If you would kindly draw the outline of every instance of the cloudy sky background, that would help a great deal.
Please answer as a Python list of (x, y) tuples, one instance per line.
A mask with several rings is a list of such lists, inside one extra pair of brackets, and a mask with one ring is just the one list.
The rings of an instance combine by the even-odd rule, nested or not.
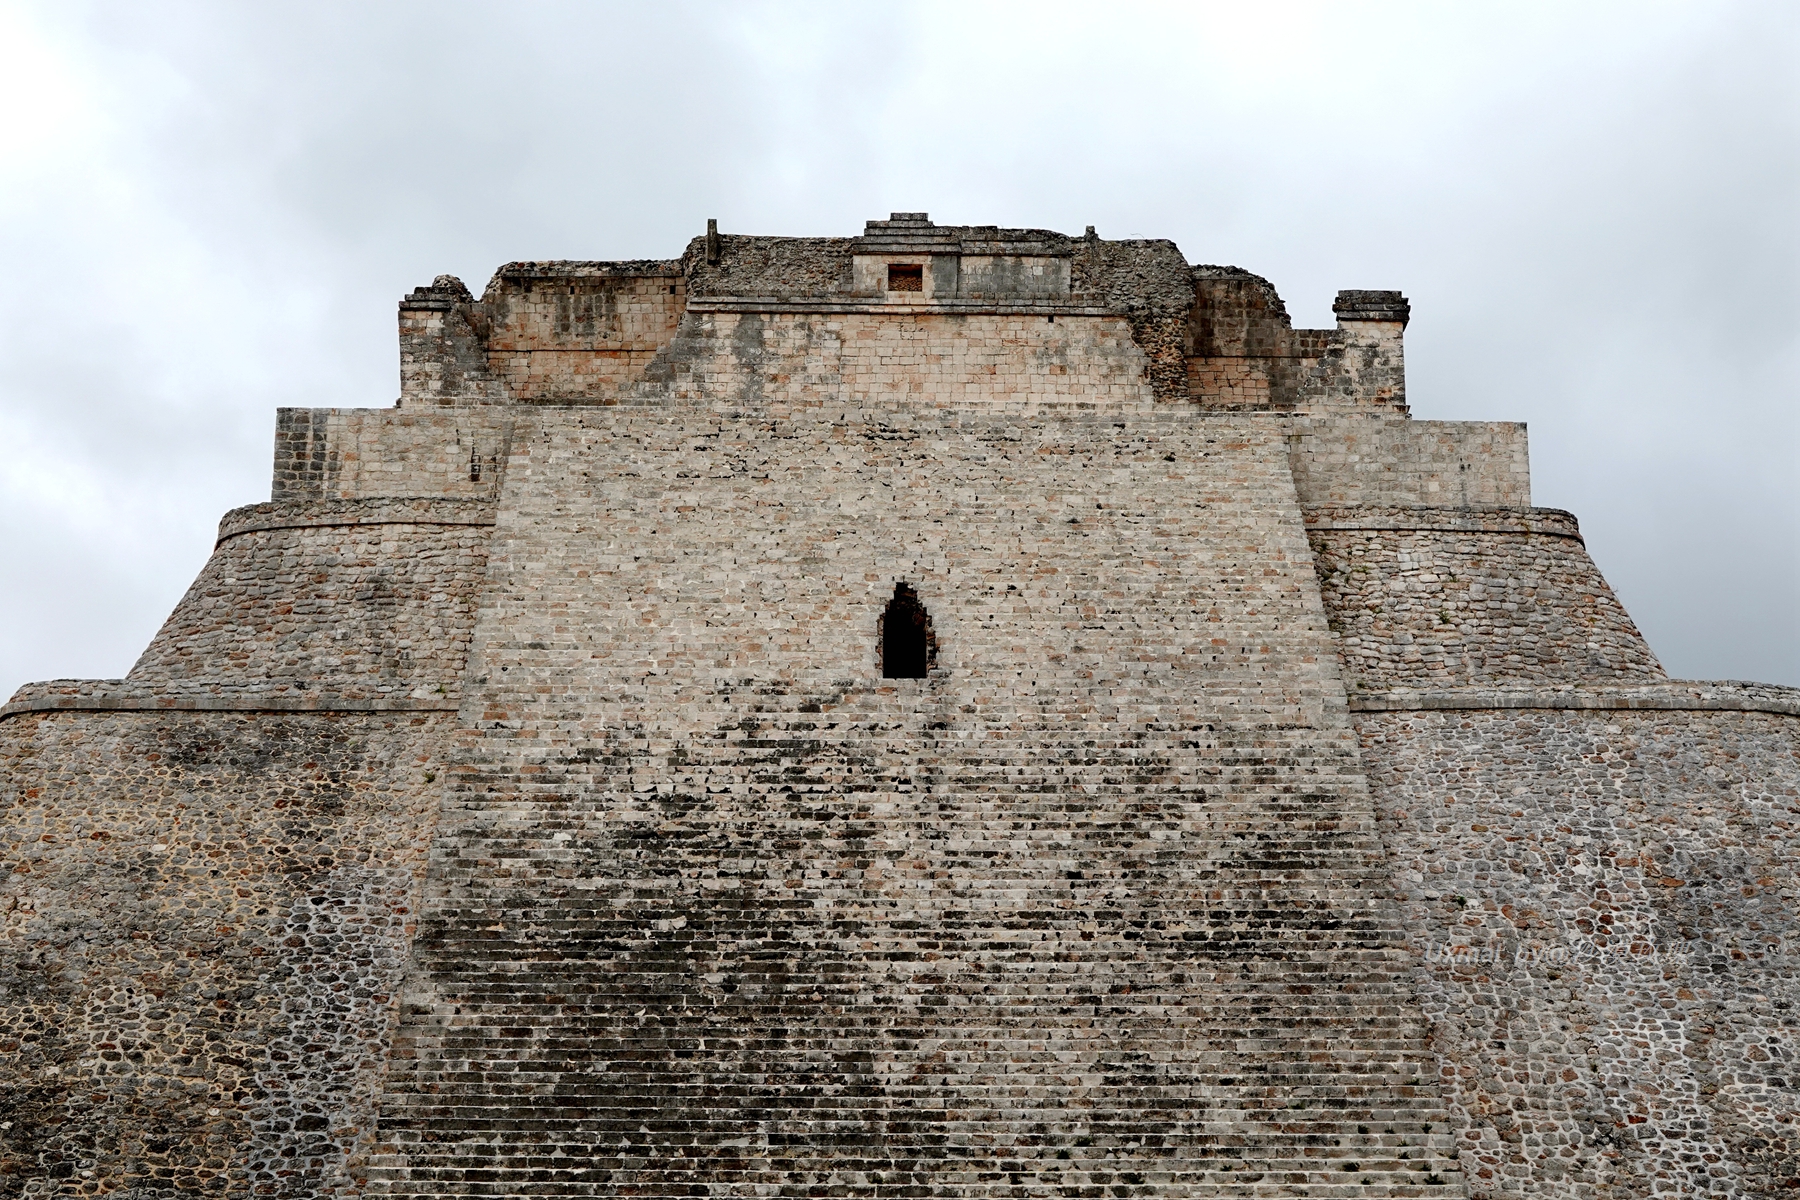
[(1779, 3), (1184, 5), (882, 5), (32, 4), (0, 4), (0, 696), (29, 679), (122, 676), (203, 563), (224, 510), (265, 498), (277, 406), (390, 406), (398, 390), (394, 301), (444, 271), (476, 289), (507, 259), (672, 257), (714, 216), (726, 232), (847, 236), (891, 210), (929, 210), (936, 220), (1175, 238), (1191, 261), (1238, 264), (1273, 280), (1299, 325), (1328, 326), (1337, 288), (1402, 288), (1412, 300), (1408, 392), (1416, 417), (1529, 421), (1537, 503), (1578, 513), (1589, 548), (1673, 675), (1800, 683), (1800, 5)]

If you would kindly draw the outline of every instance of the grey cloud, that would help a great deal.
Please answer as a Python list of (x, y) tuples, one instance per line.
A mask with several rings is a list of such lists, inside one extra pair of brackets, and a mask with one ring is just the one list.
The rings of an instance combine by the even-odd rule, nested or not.
[(1529, 421), (1539, 502), (1576, 510), (1598, 559), (1673, 674), (1800, 683), (1800, 439), (1794, 402), (1800, 373), (1800, 97), (1793, 77), (1800, 22), (1789, 5), (1390, 8), (1150, 9), (951, 7), (471, 5), (117, 6), (19, 8), (46, 79), (39, 118), (63, 141), (0, 160), (0, 435), (6, 587), (0, 594), (0, 692), (33, 677), (122, 674), (199, 567), (223, 509), (266, 497), (269, 439), (276, 405), (387, 405), (397, 391), (393, 301), (409, 287), (451, 270), (477, 287), (508, 258), (671, 255), (713, 215), (730, 230), (846, 234), (891, 209), (928, 209), (941, 218), (1176, 238), (1192, 261), (1234, 262), (1272, 278), (1301, 322), (1324, 325), (1337, 287), (1401, 287), (1415, 302), (1408, 344), (1415, 414)]

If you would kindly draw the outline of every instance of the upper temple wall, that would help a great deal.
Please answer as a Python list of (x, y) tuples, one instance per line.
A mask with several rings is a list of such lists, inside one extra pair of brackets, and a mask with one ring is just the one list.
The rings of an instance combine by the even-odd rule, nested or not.
[[(1211, 410), (1406, 416), (1402, 340), (1408, 305), (1396, 292), (1340, 292), (1336, 330), (1294, 330), (1280, 298), (1266, 281), (1232, 267), (1190, 267), (1174, 243), (1161, 239), (1111, 240), (1039, 230), (935, 225), (923, 213), (896, 213), (854, 238), (790, 238), (720, 235), (714, 223), (676, 259), (620, 262), (519, 262), (501, 267), (478, 300), (452, 275), (408, 295), (400, 305), (401, 405), (656, 403), (681, 398), (667, 386), (677, 362), (705, 346), (709, 314), (727, 310), (810, 327), (810, 316), (862, 314), (861, 323), (911, 323), (918, 349), (929, 358), (957, 359), (994, 331), (989, 344), (972, 352), (992, 377), (939, 372), (944, 387), (926, 398), (954, 403), (971, 388), (986, 388), (983, 399), (1041, 399), (1042, 386), (1014, 398), (1010, 382), (1047, 374), (1034, 338), (1014, 337), (1017, 320), (1105, 320), (1129, 331), (1137, 381), (1084, 396), (1077, 380), (1049, 391), (1102, 405), (1145, 388), (1157, 401), (1191, 403)], [(850, 385), (835, 399), (854, 400), (858, 390)]]

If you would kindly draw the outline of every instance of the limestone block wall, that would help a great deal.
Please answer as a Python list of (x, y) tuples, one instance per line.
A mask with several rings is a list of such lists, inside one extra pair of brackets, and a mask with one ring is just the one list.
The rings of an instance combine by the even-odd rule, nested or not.
[(1632, 682), (1663, 678), (1661, 666), (1587, 554), (1573, 516), (1556, 510), (1509, 508), (1365, 507), (1308, 509), (1308, 529), (1325, 605), (1352, 690), (1427, 689), (1532, 682)]
[(692, 238), (681, 259), (688, 278), (690, 294), (695, 297), (764, 297), (787, 298), (817, 297), (839, 292), (855, 292), (853, 261), (858, 238), (789, 238), (722, 234), (710, 246), (707, 238)]
[(311, 713), (157, 711), (16, 713), (0, 718), (0, 1110), (0, 1193), (11, 1196), (168, 1195), (314, 1197), (354, 1194), (351, 1161), (373, 1134), (374, 1112), (435, 814), (447, 712)]
[(885, 402), (908, 398), (930, 404), (972, 404), (1076, 402), (1112, 407), (1143, 407), (1156, 399), (1145, 375), (1145, 359), (1125, 319), (1089, 310), (1045, 306), (1044, 311), (987, 312), (895, 311), (895, 306), (870, 306), (871, 312), (838, 307), (796, 305), (784, 310), (745, 304), (694, 301), (692, 313), (667, 353), (651, 368), (641, 398), (648, 400), (799, 404)]
[[(1461, 1194), (1394, 915), (1377, 900), (1381, 863), (1279, 428), (1172, 412), (1022, 411), (895, 404), (750, 410), (621, 408), (546, 413), (514, 442), (472, 670), (477, 689), (447, 801), (370, 1184), (375, 1195), (448, 1196), (531, 1189), (567, 1195), (811, 1194), (1244, 1196)], [(913, 583), (937, 634), (937, 668), (922, 681), (881, 678), (875, 632), (897, 581)]]
[(435, 500), (289, 501), (247, 506), (226, 514), (214, 554), (126, 679), (126, 688), (167, 697), (244, 695), (325, 700), (418, 699), (455, 704), (484, 574), (494, 506), (487, 501)]
[[(960, 257), (988, 258), (1000, 247), (1030, 244), (1035, 255), (1067, 261), (1069, 296), (1125, 320), (1145, 359), (1145, 377), (1157, 399), (1184, 402), (1188, 399), (1184, 353), (1184, 332), (1195, 296), (1189, 269), (1176, 244), (1165, 239), (1102, 239), (1091, 232), (1079, 239), (1052, 231), (999, 229), (992, 226), (932, 226), (928, 221), (904, 222), (915, 233), (913, 261), (930, 261), (933, 293), (937, 295), (942, 271), (945, 294), (960, 293)], [(895, 241), (892, 222), (870, 222), (870, 238), (781, 238), (728, 235), (691, 241), (682, 260), (691, 296), (698, 298), (769, 297), (791, 300), (854, 296), (859, 290), (853, 263), (861, 251), (896, 251), (910, 240)], [(1041, 298), (1017, 292), (986, 296), (997, 304)], [(984, 286), (992, 292), (1004, 282), (989, 275)]]
[(1338, 293), (1333, 306), (1339, 324), (1316, 361), (1308, 363), (1295, 376), (1292, 404), (1295, 411), (1320, 413), (1341, 412), (1368, 415), (1407, 414), (1403, 337), (1411, 306), (1398, 291), (1346, 290)]
[(673, 339), (686, 303), (687, 283), (679, 262), (557, 263), (510, 263), (498, 270), (483, 295), (480, 312), (486, 324), (487, 367), (504, 385), (515, 402), (569, 404), (613, 401), (629, 383), (639, 380), (655, 354)]
[(1165, 239), (1102, 239), (1090, 235), (1071, 254), (1072, 294), (1098, 302), (1127, 318), (1134, 338), (1146, 358), (1145, 377), (1158, 401), (1190, 403), (1185, 354), (1185, 332), (1195, 296), (1192, 275), (1177, 245)]
[(1443, 694), (1437, 711), (1361, 712), (1358, 721), (1396, 887), (1403, 902), (1448, 1094), (1467, 1121), (1461, 1158), (1473, 1196), (1642, 1197), (1656, 1195), (1772, 1196), (1785, 1194), (1800, 1176), (1800, 985), (1795, 831), (1800, 820), (1800, 692), (1662, 684), (1633, 690), (1557, 696), (1486, 698)]
[[(514, 441), (489, 585), (530, 603), (489, 599), (506, 617), (478, 630), (474, 672), (495, 687), (492, 662), (529, 675), (579, 644), (582, 670), (678, 669), (697, 704), (727, 683), (736, 658), (774, 656), (796, 687), (827, 692), (874, 669), (872, 629), (897, 580), (917, 580), (938, 624), (941, 664), (1057, 710), (1066, 700), (1044, 681), (1065, 677), (1080, 691), (1178, 670), (1207, 685), (1185, 701), (1215, 715), (1246, 704), (1245, 722), (1329, 727), (1343, 690), (1278, 430), (1254, 420), (1195, 420), (1189, 411), (1155, 409), (1124, 415), (1062, 407), (1035, 413), (923, 407), (900, 401), (773, 413), (697, 408), (548, 411)], [(562, 625), (557, 647), (507, 631), (536, 622), (539, 612)], [(1008, 612), (1031, 613), (1030, 629), (1045, 640), (1027, 644), (1005, 629)], [(680, 616), (646, 622), (645, 594)], [(1265, 636), (1213, 637), (1237, 621)], [(1166, 626), (1187, 631), (1186, 642), (1153, 632)], [(728, 661), (692, 648), (719, 643)], [(698, 719), (683, 709), (665, 716), (684, 724)], [(566, 612), (582, 593), (580, 621)], [(690, 628), (704, 609), (713, 623)], [(1084, 624), (1112, 633), (1084, 637)]]
[(1357, 417), (1268, 417), (1281, 422), (1288, 439), (1290, 464), (1301, 503), (1308, 508), (1354, 505), (1455, 507), (1531, 505), (1528, 442), (1524, 424), (1508, 422), (1447, 422)]
[(495, 406), (451, 409), (278, 409), (271, 488), (271, 500), (356, 500), (387, 497), (436, 497), (491, 500), (497, 495), (514, 419), (511, 409)]

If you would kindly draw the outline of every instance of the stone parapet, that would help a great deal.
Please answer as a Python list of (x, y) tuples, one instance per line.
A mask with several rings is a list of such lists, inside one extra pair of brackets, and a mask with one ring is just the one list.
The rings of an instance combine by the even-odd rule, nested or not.
[(609, 403), (642, 375), (656, 354), (674, 337), (688, 298), (688, 282), (679, 261), (645, 260), (627, 262), (509, 263), (494, 274), (474, 315), (481, 328), (488, 367), (514, 403), (545, 404)]
[(504, 403), (508, 398), (505, 387), (490, 368), (486, 343), (487, 318), (458, 277), (440, 274), (429, 287), (417, 288), (400, 302), (398, 313), (401, 401), (416, 406)]
[(1194, 402), (1208, 409), (1321, 415), (1406, 416), (1403, 336), (1410, 305), (1398, 291), (1340, 291), (1334, 309), (1340, 321), (1336, 330), (1294, 329), (1283, 302), (1269, 281), (1236, 267), (1197, 266), (1192, 269), (1195, 300), (1187, 321), (1185, 347), (1188, 388)]
[(516, 262), (500, 267), (478, 300), (452, 275), (415, 290), (400, 303), (402, 402), (406, 407), (505, 404), (608, 404), (627, 400), (694, 331), (688, 317), (725, 312), (1104, 316), (1124, 320), (1140, 352), (1140, 377), (1157, 400), (1189, 402), (1217, 410), (1406, 415), (1403, 333), (1410, 307), (1398, 291), (1339, 292), (1336, 330), (1294, 330), (1279, 296), (1266, 281), (1233, 267), (1189, 266), (1174, 243), (1159, 239), (1101, 239), (1090, 227), (1082, 238), (1045, 230), (936, 225), (917, 212), (870, 222), (860, 238), (782, 238), (719, 233), (715, 222), (675, 260)]

